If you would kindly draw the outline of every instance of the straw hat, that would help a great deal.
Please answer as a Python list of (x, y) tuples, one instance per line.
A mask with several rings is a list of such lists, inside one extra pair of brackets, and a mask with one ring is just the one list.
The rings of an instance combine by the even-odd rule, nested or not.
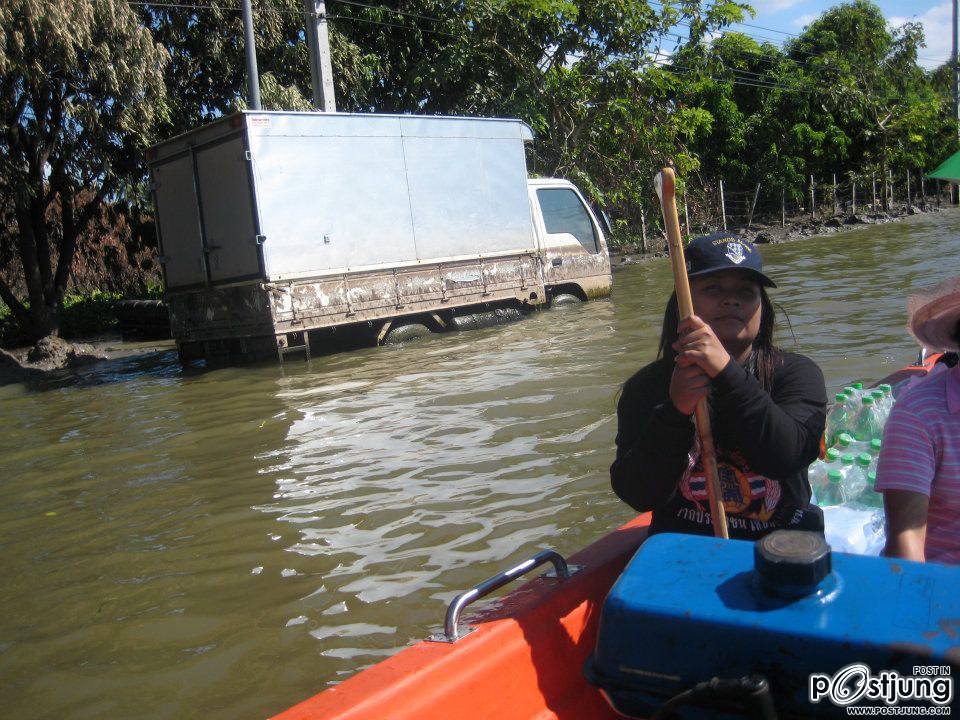
[(957, 337), (957, 327), (960, 320), (960, 276), (943, 282), (909, 297), (907, 305), (909, 319), (907, 328), (911, 335), (922, 345), (932, 351), (957, 351), (960, 347)]

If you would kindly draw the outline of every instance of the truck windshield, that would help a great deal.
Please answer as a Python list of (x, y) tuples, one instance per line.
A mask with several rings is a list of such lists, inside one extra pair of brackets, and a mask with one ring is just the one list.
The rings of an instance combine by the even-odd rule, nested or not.
[(547, 234), (568, 233), (575, 237), (588, 253), (598, 252), (596, 233), (592, 222), (583, 204), (574, 191), (566, 188), (544, 188), (536, 190)]

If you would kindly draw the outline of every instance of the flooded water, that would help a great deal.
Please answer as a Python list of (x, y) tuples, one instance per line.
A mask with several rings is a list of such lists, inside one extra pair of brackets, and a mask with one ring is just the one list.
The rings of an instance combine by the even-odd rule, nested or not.
[[(662, 259), (616, 272), (613, 298), (537, 314), (511, 326), (437, 338), (407, 347), (356, 351), (277, 367), (242, 368), (183, 374), (173, 353), (107, 363), (73, 378), (0, 388), (4, 432), (0, 436), (0, 662), (5, 716), (24, 718), (257, 718), (275, 713), (426, 635), (439, 626), (451, 596), (546, 546), (571, 554), (632, 516), (609, 490), (617, 390), (624, 379), (654, 356), (662, 310), (672, 282), (668, 264)], [(937, 281), (960, 269), (960, 212), (952, 211), (832, 237), (767, 247), (763, 252), (768, 271), (781, 283), (774, 296), (789, 314), (797, 348), (820, 362), (832, 389), (857, 378), (876, 380), (917, 356), (904, 330), (906, 292)], [(795, 341), (781, 317), (780, 343), (792, 349)]]

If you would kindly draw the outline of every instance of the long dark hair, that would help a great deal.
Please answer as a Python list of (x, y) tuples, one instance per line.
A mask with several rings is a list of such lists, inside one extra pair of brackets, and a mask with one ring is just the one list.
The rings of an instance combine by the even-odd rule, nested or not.
[[(780, 360), (780, 350), (773, 342), (775, 319), (775, 310), (772, 302), (764, 289), (761, 285), (760, 289), (761, 315), (759, 331), (754, 343), (748, 367), (754, 373), (763, 389), (769, 393), (771, 389), (773, 374)], [(671, 345), (678, 339), (679, 312), (676, 294), (672, 293), (665, 310), (657, 357), (668, 359), (671, 364), (675, 363), (676, 354)]]

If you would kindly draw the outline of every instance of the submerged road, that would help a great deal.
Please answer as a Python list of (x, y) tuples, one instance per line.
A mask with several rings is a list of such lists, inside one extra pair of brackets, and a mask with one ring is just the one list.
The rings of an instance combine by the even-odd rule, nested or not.
[[(287, 365), (183, 373), (173, 353), (107, 362), (70, 378), (0, 388), (0, 564), (0, 671), (4, 716), (23, 718), (239, 718), (271, 715), (434, 631), (453, 595), (547, 546), (571, 554), (631, 516), (609, 489), (618, 386), (653, 357), (671, 279), (668, 262), (657, 260), (616, 272), (613, 298), (533, 315), (515, 325), (435, 338), (409, 347), (361, 350)], [(772, 293), (791, 319), (779, 318), (778, 341), (818, 360), (832, 389), (858, 378), (872, 381), (915, 359), (916, 351), (904, 329), (906, 294), (960, 272), (960, 211), (953, 210), (850, 233), (763, 248), (765, 265), (781, 287)]]

